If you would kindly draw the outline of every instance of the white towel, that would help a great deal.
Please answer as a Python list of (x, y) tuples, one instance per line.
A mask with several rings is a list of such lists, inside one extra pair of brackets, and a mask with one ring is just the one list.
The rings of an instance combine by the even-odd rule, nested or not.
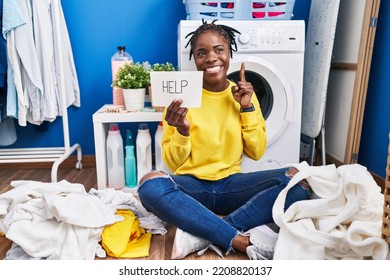
[[(304, 162), (295, 166), (299, 171), (292, 179), (288, 185), (280, 194), (276, 200), (273, 209), (273, 217), (276, 224), (280, 227), (280, 231), (274, 254), (274, 259), (362, 259), (368, 257), (375, 259), (386, 259), (388, 252), (388, 244), (380, 237), (381, 231), (383, 204), (383, 196), (380, 188), (375, 182), (365, 167), (358, 164), (346, 165), (337, 168), (333, 165), (313, 167)], [(307, 179), (313, 189), (314, 199), (296, 202), (284, 212), (284, 204), (288, 190), (302, 179)]]

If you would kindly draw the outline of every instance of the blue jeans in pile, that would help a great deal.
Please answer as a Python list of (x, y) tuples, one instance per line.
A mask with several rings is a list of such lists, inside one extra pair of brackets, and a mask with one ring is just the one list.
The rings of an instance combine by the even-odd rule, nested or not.
[[(207, 240), (226, 249), (228, 252), (232, 249), (231, 244), (235, 236), (257, 226), (273, 222), (272, 215), (272, 207), (278, 195), (291, 179), (286, 174), (287, 168), (246, 173), (238, 173), (216, 181), (202, 180), (190, 175), (170, 175), (148, 179), (139, 186), (138, 195), (144, 207), (165, 222), (172, 224), (189, 233)], [(296, 201), (308, 199), (311, 191), (297, 184), (287, 194), (285, 209)]]

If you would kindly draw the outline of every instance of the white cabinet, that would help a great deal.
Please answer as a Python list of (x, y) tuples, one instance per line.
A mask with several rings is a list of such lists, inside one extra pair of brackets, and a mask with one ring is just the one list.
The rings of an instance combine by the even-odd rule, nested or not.
[(107, 112), (107, 108), (113, 105), (105, 105), (93, 114), (94, 142), (95, 140), (95, 153), (96, 163), (97, 181), (98, 189), (103, 189), (107, 187), (107, 180), (106, 147), (106, 139), (110, 122), (111, 123), (118, 123), (141, 122), (158, 122), (162, 120), (163, 112)]

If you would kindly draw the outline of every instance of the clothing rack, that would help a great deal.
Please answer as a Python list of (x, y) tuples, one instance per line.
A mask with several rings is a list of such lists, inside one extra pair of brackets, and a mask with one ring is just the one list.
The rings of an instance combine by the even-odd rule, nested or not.
[[(57, 182), (57, 173), (59, 165), (67, 159), (72, 154), (77, 150), (77, 156), (76, 169), (82, 169), (82, 153), (81, 146), (77, 143), (71, 146), (70, 145), (68, 116), (65, 92), (65, 75), (60, 74), (59, 84), (60, 88), (60, 93), (62, 120), (64, 143), (64, 147), (53, 147), (31, 148), (0, 149), (0, 163), (14, 163), (47, 162), (53, 162), (51, 173), (51, 182)], [(60, 69), (64, 69), (64, 63), (63, 58), (60, 54), (58, 57), (58, 64)], [(57, 43), (58, 53), (62, 53), (62, 45)], [(56, 37), (59, 42), (60, 40), (60, 34), (56, 31)], [(55, 18), (57, 24), (59, 24), (59, 17)]]

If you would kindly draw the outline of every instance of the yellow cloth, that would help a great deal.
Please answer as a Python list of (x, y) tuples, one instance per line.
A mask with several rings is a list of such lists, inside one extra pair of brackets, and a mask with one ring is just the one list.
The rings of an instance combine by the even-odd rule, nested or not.
[(102, 235), (102, 246), (109, 256), (120, 258), (132, 258), (147, 257), (149, 254), (152, 233), (147, 233), (140, 225), (139, 219), (135, 216), (133, 212), (129, 210), (118, 210), (116, 214), (124, 217), (124, 220), (113, 224), (104, 228)]
[(2, 232), (0, 232), (0, 236), (4, 236), (6, 235)]
[(252, 94), (252, 102), (256, 111), (243, 113), (240, 112), (240, 105), (234, 99), (231, 92), (231, 87), (236, 84), (229, 82), (229, 87), (225, 90), (221, 92), (211, 92), (203, 89), (202, 96), (202, 104), (200, 108), (189, 108), (186, 117), (191, 125), (190, 128), (190, 136), (187, 137), (180, 134), (174, 126), (169, 126), (165, 120), (166, 109), (164, 112), (163, 121), (164, 119), (162, 143), (163, 158), (168, 167), (177, 175), (187, 174), (192, 175), (198, 178), (208, 180), (216, 180), (224, 178), (236, 173), (241, 172), (241, 162), (243, 153), (252, 159), (257, 160), (261, 158), (265, 151), (267, 142), (266, 127), (266, 123), (263, 117), (256, 94)]

